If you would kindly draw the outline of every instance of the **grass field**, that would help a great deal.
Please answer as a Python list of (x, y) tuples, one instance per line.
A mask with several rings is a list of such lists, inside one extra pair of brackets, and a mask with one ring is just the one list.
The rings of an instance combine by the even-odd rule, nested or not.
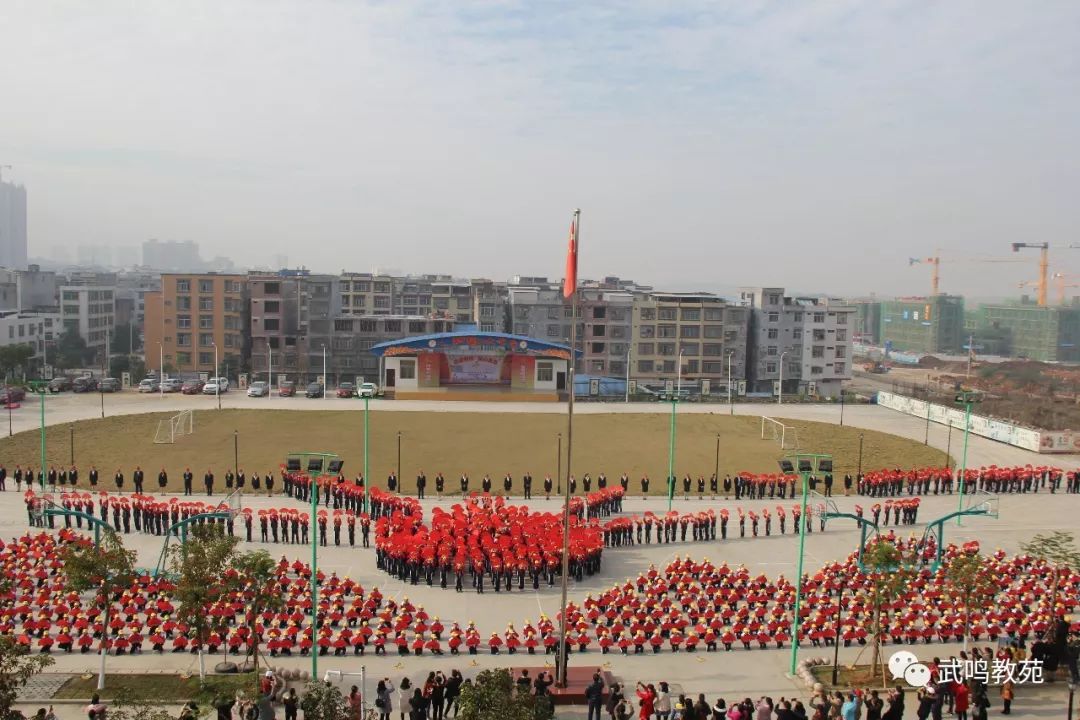
[[(199, 488), (204, 470), (212, 468), (222, 489), (225, 469), (233, 467), (235, 433), (240, 467), (251, 473), (277, 472), (288, 451), (336, 451), (345, 461), (345, 474), (351, 477), (363, 470), (363, 412), (355, 411), (225, 410), (195, 411), (194, 433), (171, 444), (153, 444), (154, 431), (163, 414), (126, 415), (50, 427), (47, 431), (48, 464), (69, 464), (73, 447), (83, 489), (88, 466), (96, 464), (106, 488), (112, 489), (112, 477), (118, 467), (124, 470), (127, 490), (131, 488), (131, 472), (137, 464), (145, 470), (147, 485), (156, 488), (156, 473), (165, 466), (172, 490), (180, 487), (182, 469), (191, 467)], [(520, 492), (520, 477), (525, 471), (534, 475), (534, 491), (539, 491), (545, 474), (556, 475), (558, 434), (562, 433), (563, 473), (567, 448), (565, 416), (517, 413), (428, 413), (383, 411), (371, 413), (369, 474), (380, 487), (397, 463), (397, 434), (401, 432), (401, 473), (406, 491), (412, 489), (417, 471), (423, 468), (429, 479), (429, 492), (434, 492), (434, 474), (442, 470), (451, 490), (464, 470), (477, 490), (485, 471), (499, 488), (507, 471), (515, 477), (515, 490)], [(573, 469), (575, 475), (606, 473), (613, 482), (623, 471), (628, 473), (636, 490), (643, 472), (653, 480), (652, 491), (661, 493), (668, 462), (669, 416), (658, 414), (589, 415), (575, 418)], [(760, 420), (756, 417), (686, 414), (677, 419), (676, 474), (711, 475), (716, 461), (716, 442), (719, 435), (719, 474), (741, 471), (777, 472), (776, 460), (784, 454), (776, 441), (760, 439)], [(833, 453), (839, 475), (857, 468), (860, 435), (864, 436), (863, 469), (921, 466), (944, 462), (944, 453), (916, 442), (882, 433), (819, 423), (787, 421), (796, 427), (803, 451)], [(14, 464), (38, 466), (40, 435), (35, 430), (0, 439), (0, 458), (10, 473)]]
[[(208, 706), (218, 696), (233, 697), (238, 689), (254, 689), (255, 680), (253, 674), (214, 675), (208, 673), (205, 687), (200, 687), (198, 675), (184, 677), (174, 674), (106, 674), (106, 690), (99, 692), (102, 700), (112, 700), (118, 697), (136, 700), (151, 701), (155, 704), (182, 704), (193, 699), (201, 706)], [(55, 693), (54, 699), (89, 699), (97, 690), (97, 675), (73, 676)]]

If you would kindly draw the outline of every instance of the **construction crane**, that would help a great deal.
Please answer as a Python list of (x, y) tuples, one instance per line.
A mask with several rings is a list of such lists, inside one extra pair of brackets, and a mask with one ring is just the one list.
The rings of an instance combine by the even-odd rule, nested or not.
[(963, 262), (1010, 263), (1023, 262), (1022, 260), (1003, 258), (986, 258), (982, 257), (964, 258), (943, 258), (939, 255), (925, 258), (909, 258), (909, 267), (918, 264), (927, 264), (931, 265), (931, 286), (932, 290), (931, 295), (935, 296), (939, 294), (940, 266), (942, 262), (952, 263)]
[(1039, 277), (1037, 283), (1037, 302), (1040, 307), (1045, 307), (1047, 303), (1048, 261), (1049, 242), (1037, 243), (1029, 243), (1015, 242), (1011, 244), (1013, 252), (1018, 252), (1022, 249), (1036, 249), (1040, 250), (1039, 268)]
[(1066, 280), (1076, 280), (1079, 276), (1062, 273), (1054, 273), (1052, 277), (1055, 282), (1055, 287), (1057, 291), (1058, 301), (1059, 305), (1066, 305), (1066, 288), (1079, 288), (1080, 284), (1076, 283), (1066, 283)]

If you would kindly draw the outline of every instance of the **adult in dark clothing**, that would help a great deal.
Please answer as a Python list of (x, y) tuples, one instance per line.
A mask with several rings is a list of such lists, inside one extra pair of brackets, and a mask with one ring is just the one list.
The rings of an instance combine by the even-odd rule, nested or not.
[(604, 685), (599, 673), (593, 675), (592, 681), (585, 691), (585, 698), (588, 704), (588, 720), (601, 720), (601, 711), (603, 704)]
[(398, 484), (396, 474), (392, 471), (387, 478), (387, 487), (390, 492), (396, 492)]
[(903, 688), (897, 687), (890, 691), (888, 698), (888, 707), (882, 715), (882, 720), (902, 720), (904, 713), (905, 698)]
[(605, 708), (609, 716), (610, 720), (616, 720), (617, 711), (621, 702), (626, 698), (621, 690), (621, 686), (617, 683), (610, 686), (608, 697), (605, 704)]
[(427, 479), (422, 469), (420, 471), (416, 479), (417, 498), (421, 500), (425, 498), (425, 494)]
[(206, 490), (207, 496), (212, 496), (213, 494), (214, 476), (212, 470), (208, 469), (204, 476), (204, 485)]
[(118, 492), (122, 493), (123, 489), (124, 481), (124, 477), (122, 471), (118, 469), (114, 477), (114, 482)]
[(164, 494), (168, 481), (168, 476), (164, 466), (159, 473), (158, 478), (158, 484), (160, 492)]
[(184, 495), (189, 497), (192, 493), (193, 474), (190, 470), (190, 468), (185, 468), (183, 475)]
[(99, 477), (99, 473), (95, 466), (91, 466), (88, 477), (91, 485), (96, 487), (98, 483)]
[(527, 473), (523, 476), (524, 499), (531, 499), (532, 482), (533, 480), (531, 474)]
[(133, 474), (133, 482), (136, 494), (143, 494), (144, 473), (140, 466), (137, 466)]

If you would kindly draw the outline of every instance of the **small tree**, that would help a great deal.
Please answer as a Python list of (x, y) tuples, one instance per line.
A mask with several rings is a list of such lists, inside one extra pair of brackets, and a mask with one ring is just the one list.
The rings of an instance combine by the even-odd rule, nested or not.
[(1063, 570), (1080, 568), (1080, 551), (1076, 547), (1072, 533), (1061, 531), (1053, 531), (1047, 534), (1037, 534), (1028, 542), (1021, 545), (1023, 551), (1037, 559), (1047, 563), (1051, 566), (1051, 586), (1049, 590), (1049, 597), (1051, 612), (1056, 608), (1059, 592), (1061, 574)]
[(122, 688), (116, 693), (111, 702), (107, 713), (109, 720), (173, 720), (172, 716), (160, 703), (156, 698), (147, 697)]
[(546, 720), (553, 716), (551, 706), (544, 700), (528, 693), (515, 693), (515, 684), (509, 670), (505, 669), (487, 670), (480, 673), (472, 685), (466, 685), (462, 687), (460, 706), (462, 720)]
[(259, 550), (240, 554), (233, 559), (232, 568), (242, 592), (246, 610), (246, 620), (249, 630), (249, 636), (252, 642), (251, 651), (256, 688), (259, 681), (258, 664), (259, 646), (255, 640), (258, 618), (267, 610), (277, 610), (285, 604), (279, 583), (276, 563), (266, 550)]
[(28, 649), (21, 647), (10, 636), (0, 637), (0, 720), (15, 720), (23, 716), (12, 708), (16, 701), (19, 688), (25, 686), (29, 679), (54, 663), (54, 659), (48, 655), (30, 654)]
[(0, 347), (0, 371), (6, 380), (16, 369), (24, 368), (35, 353), (34, 348), (30, 345), (24, 344)]
[(72, 369), (82, 367), (91, 362), (95, 354), (93, 350), (89, 349), (85, 340), (74, 328), (67, 328), (57, 342), (54, 363), (57, 367)]
[(870, 582), (871, 596), (873, 647), (873, 654), (871, 666), (871, 679), (875, 678), (879, 669), (882, 670), (883, 683), (887, 683), (887, 678), (882, 661), (882, 642), (884, 633), (883, 620), (886, 608), (890, 607), (903, 593), (914, 575), (911, 566), (914, 560), (892, 542), (880, 538), (865, 551), (863, 559), (866, 574)]
[(948, 584), (960, 598), (964, 611), (964, 646), (966, 651), (969, 637), (971, 633), (971, 616), (972, 608), (980, 608), (996, 596), (996, 588), (988, 561), (977, 552), (973, 553), (963, 553), (952, 558), (947, 565), (945, 573)]
[(112, 605), (112, 597), (132, 587), (136, 579), (136, 552), (125, 548), (120, 535), (111, 529), (103, 529), (100, 545), (96, 547), (89, 543), (73, 543), (66, 546), (63, 552), (64, 571), (69, 589), (77, 593), (95, 590), (97, 603), (104, 613), (103, 625), (104, 629), (99, 649), (100, 659), (98, 690), (105, 689), (105, 668), (108, 649), (109, 617)]
[(344, 720), (349, 717), (349, 707), (345, 698), (336, 686), (316, 680), (307, 682), (300, 702), (300, 706), (303, 712), (305, 720)]
[(113, 330), (111, 340), (111, 347), (114, 352), (125, 352), (131, 356), (142, 347), (141, 331), (133, 323), (116, 325)]
[(205, 668), (204, 647), (210, 633), (215, 629), (213, 616), (208, 612), (209, 607), (237, 589), (235, 574), (228, 572), (234, 558), (239, 538), (224, 534), (219, 525), (213, 523), (193, 526), (186, 542), (170, 548), (171, 566), (178, 578), (174, 595), (177, 602), (177, 619), (189, 626), (197, 643), (200, 669), (200, 682), (205, 684)]

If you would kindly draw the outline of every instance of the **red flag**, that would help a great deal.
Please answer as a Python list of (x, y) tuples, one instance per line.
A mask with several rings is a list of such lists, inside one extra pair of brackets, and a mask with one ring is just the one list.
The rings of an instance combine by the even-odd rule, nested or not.
[(570, 229), (563, 293), (565, 299), (573, 296), (576, 290), (577, 276), (577, 231), (575, 222), (572, 221)]

